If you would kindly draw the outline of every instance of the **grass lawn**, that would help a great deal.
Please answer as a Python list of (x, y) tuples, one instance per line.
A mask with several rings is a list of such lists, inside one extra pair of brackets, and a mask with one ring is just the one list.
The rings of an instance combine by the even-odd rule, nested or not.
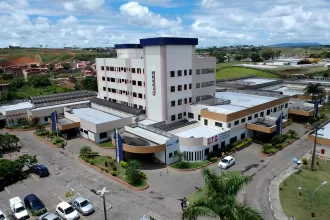
[(258, 70), (249, 68), (241, 67), (229, 67), (227, 68), (221, 68), (217, 70), (216, 77), (217, 79), (228, 78), (236, 78), (246, 76), (254, 75), (258, 77), (271, 78), (279, 78), (279, 76), (274, 74), (268, 73), (262, 70)]
[(320, 113), (329, 114), (330, 114), (330, 103), (326, 103), (322, 105), (324, 106), (323, 107), (321, 111), (320, 112)]
[(11, 130), (12, 129), (28, 129), (33, 128), (29, 125), (17, 125), (15, 126), (9, 126)]
[[(188, 196), (188, 199), (190, 203), (194, 202), (202, 198), (206, 197), (207, 189), (205, 186), (196, 191), (192, 193)], [(223, 173), (226, 173), (226, 177), (230, 177), (232, 175), (241, 173), (238, 171), (223, 171)], [(219, 177), (220, 179), (220, 176)]]
[[(109, 165), (111, 162), (111, 161), (116, 165), (117, 171), (117, 175), (116, 177), (128, 183), (128, 182), (125, 176), (125, 168), (122, 167), (118, 164), (120, 163), (115, 162), (115, 160), (107, 156), (103, 156), (99, 155), (101, 156), (95, 156), (87, 158), (87, 160), (92, 161), (94, 165), (102, 169), (102, 168), (107, 168), (109, 171), (110, 174), (112, 168), (110, 166), (106, 167), (105, 167), (105, 163), (106, 161)], [(142, 179), (139, 185), (132, 185), (137, 188), (142, 188), (146, 186), (147, 186), (147, 181), (144, 179)], [(84, 157), (82, 156), (78, 156), (82, 159), (84, 159)]]
[[(330, 189), (329, 185), (330, 181), (330, 162), (320, 160), (320, 169), (316, 171), (311, 171), (307, 169), (303, 169), (299, 174), (292, 174), (285, 182), (280, 185), (284, 189), (280, 191), (280, 198), (283, 209), (287, 216), (295, 216), (296, 219), (307, 220), (308, 214), (309, 196), (308, 192), (312, 193), (323, 181), (328, 181), (327, 185), (321, 187), (314, 195), (312, 201), (312, 206), (311, 211), (315, 213), (315, 217), (310, 219), (321, 220), (329, 219), (330, 207), (330, 197), (328, 196), (330, 193)], [(299, 191), (297, 187), (301, 187), (305, 189), (304, 191)], [(301, 196), (299, 196), (299, 192), (302, 192)]]
[(178, 169), (188, 169), (199, 168), (209, 163), (211, 161), (207, 160), (203, 160), (205, 161), (195, 162), (187, 162), (188, 166), (184, 168), (180, 168), (179, 163), (177, 162), (172, 164), (171, 167)]
[(18, 99), (23, 99), (27, 98), (31, 96), (45, 95), (57, 93), (67, 92), (72, 91), (72, 90), (58, 86), (54, 84), (55, 85), (48, 86), (41, 88), (36, 88), (32, 86), (26, 85), (19, 89), (14, 92)]
[(107, 142), (98, 143), (98, 144), (100, 147), (109, 148), (115, 148), (115, 147), (112, 143), (111, 141), (105, 141)]
[[(52, 136), (46, 135), (48, 134), (40, 135), (40, 132), (35, 132), (33, 133), (44, 139), (50, 142), (55, 145), (60, 146), (62, 146), (63, 143), (64, 145), (66, 141), (65, 139), (61, 137)], [(48, 138), (50, 137), (50, 141)]]

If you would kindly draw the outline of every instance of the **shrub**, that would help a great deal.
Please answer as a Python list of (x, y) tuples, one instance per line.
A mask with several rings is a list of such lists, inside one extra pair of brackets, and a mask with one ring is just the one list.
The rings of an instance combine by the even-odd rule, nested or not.
[(22, 126), (23, 129), (27, 129), (31, 127), (32, 126), (26, 125)]
[(269, 154), (272, 154), (276, 152), (276, 149), (272, 148), (269, 150)]
[(302, 196), (302, 192), (299, 192), (299, 196)]
[(141, 179), (140, 172), (140, 162), (136, 160), (131, 160), (129, 161), (128, 162), (127, 167), (125, 171), (125, 174), (127, 179), (129, 183), (134, 185), (140, 183)]
[(319, 161), (318, 162), (317, 160), (316, 165), (319, 166)]
[(302, 161), (303, 165), (307, 165), (308, 163), (308, 159), (306, 158), (302, 158)]
[(273, 146), (275, 149), (281, 149), (282, 148), (282, 144), (277, 144)]
[(110, 171), (106, 168), (102, 167), (101, 170), (108, 173)]
[(209, 161), (211, 158), (216, 157), (218, 152), (217, 151), (213, 151), (209, 153), (208, 156)]
[(281, 186), (278, 188), (281, 190), (283, 190), (283, 187)]
[(218, 157), (213, 157), (209, 160), (212, 162), (214, 162), (218, 161)]
[(89, 146), (85, 146), (81, 148), (79, 153), (80, 155), (84, 155), (88, 156), (88, 155), (92, 154), (92, 148)]
[(94, 165), (94, 161), (93, 160), (89, 160), (88, 163), (91, 163), (89, 164)]
[(178, 168), (181, 169), (185, 169), (189, 168), (189, 163), (187, 162), (179, 162), (178, 164)]
[(120, 166), (124, 168), (128, 167), (127, 166), (127, 162), (123, 161), (120, 161)]
[(117, 176), (117, 171), (112, 171), (109, 173), (113, 176)]
[(316, 217), (315, 212), (311, 212), (311, 217), (315, 217), (315, 215)]
[(99, 152), (95, 151), (91, 152), (92, 155), (98, 156), (99, 154)]
[(146, 177), (146, 174), (144, 172), (140, 171), (140, 177), (144, 179), (148, 179)]
[(241, 144), (242, 142), (243, 144), (243, 140), (239, 140), (234, 143), (234, 147), (236, 147), (236, 146)]
[(113, 171), (117, 171), (117, 167), (115, 166), (113, 166), (111, 167)]
[(108, 161), (105, 161), (104, 164), (105, 167), (108, 167), (109, 166)]

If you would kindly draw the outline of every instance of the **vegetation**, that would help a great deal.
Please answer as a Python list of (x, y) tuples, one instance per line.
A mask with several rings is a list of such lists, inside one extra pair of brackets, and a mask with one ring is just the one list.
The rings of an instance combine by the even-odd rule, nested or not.
[(91, 76), (83, 78), (81, 81), (76, 81), (75, 84), (75, 89), (78, 90), (83, 90), (98, 91), (97, 79), (98, 78)]
[(125, 173), (127, 179), (130, 184), (134, 186), (135, 185), (140, 185), (143, 180), (140, 169), (140, 162), (136, 160), (132, 160), (128, 161)]
[(92, 154), (92, 148), (89, 146), (85, 146), (81, 148), (79, 154), (83, 156), (87, 156), (87, 157)]
[(309, 84), (309, 85), (305, 87), (304, 92), (305, 95), (310, 95), (312, 96), (312, 100), (313, 102), (317, 100), (318, 98), (319, 100), (321, 95), (322, 96), (325, 91), (325, 90), (320, 83), (316, 83), (318, 84)]
[(0, 151), (5, 153), (6, 152), (11, 152), (17, 150), (19, 150), (18, 143), (20, 139), (15, 135), (9, 134), (0, 134)]
[(115, 147), (112, 143), (110, 139), (109, 141), (101, 142), (103, 143), (98, 143), (99, 146), (106, 148), (115, 148)]
[(239, 190), (246, 184), (250, 181), (250, 177), (234, 174), (230, 176), (226, 177), (222, 176), (218, 177), (214, 170), (212, 171), (205, 167), (202, 171), (203, 176), (205, 184), (204, 194), (200, 198), (196, 198), (196, 200), (191, 202), (189, 206), (184, 210), (182, 215), (182, 219), (194, 220), (198, 218), (203, 216), (212, 217), (218, 219), (243, 220), (262, 220), (261, 216), (254, 210), (250, 208), (243, 205), (236, 200), (236, 195)]
[(171, 167), (178, 169), (191, 169), (204, 167), (206, 164), (210, 163), (210, 160), (203, 160), (205, 161), (195, 162), (185, 162), (187, 161), (181, 162), (176, 162), (171, 165)]
[(326, 114), (322, 114), (318, 117), (310, 117), (307, 119), (307, 123), (311, 125), (312, 126), (319, 125), (323, 123), (324, 121), (328, 119), (328, 116), (324, 115)]
[(66, 143), (65, 139), (59, 136), (59, 132), (52, 132), (43, 128), (42, 130), (38, 130), (35, 133), (35, 134), (48, 141), (57, 146), (61, 147), (65, 145)]
[(262, 153), (267, 154), (272, 154), (281, 149), (298, 136), (296, 132), (292, 130), (291, 129), (288, 133), (281, 136), (275, 136), (272, 138), (270, 143), (267, 143), (262, 146)]
[(19, 162), (20, 161), (15, 161), (3, 159), (1, 159), (0, 162), (0, 180), (9, 181), (13, 180), (11, 181), (14, 182), (18, 180), (16, 179), (22, 175), (22, 169), (24, 166), (25, 165)]
[[(284, 183), (279, 186), (284, 190), (280, 190), (280, 200), (284, 211), (287, 216), (295, 216), (296, 219), (307, 220), (308, 216), (309, 197), (309, 193), (313, 193), (314, 190), (324, 181), (330, 182), (330, 162), (322, 160), (320, 160), (316, 171), (311, 171), (308, 167), (308, 165), (304, 165), (300, 172), (297, 174), (293, 174), (285, 180), (285, 185)], [(312, 202), (311, 212), (315, 212), (315, 219), (329, 219), (330, 206), (329, 208), (330, 198), (327, 196), (330, 192), (330, 187), (326, 185), (323, 186), (313, 195)], [(298, 187), (301, 187), (305, 190), (298, 190)]]
[(216, 77), (217, 79), (228, 78), (235, 78), (252, 75), (255, 75), (259, 77), (270, 78), (279, 78), (279, 76), (265, 71), (263, 70), (256, 69), (244, 67), (240, 67), (236, 66), (238, 67), (228, 67), (217, 69)]

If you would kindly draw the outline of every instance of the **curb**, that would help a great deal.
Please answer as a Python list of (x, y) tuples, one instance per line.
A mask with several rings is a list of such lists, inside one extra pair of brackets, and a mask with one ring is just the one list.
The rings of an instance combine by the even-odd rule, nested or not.
[[(36, 130), (36, 127), (29, 127), (31, 128), (23, 129), (16, 129), (12, 128), (14, 129), (3, 128), (4, 131), (11, 132), (25, 132), (29, 131)], [(46, 125), (45, 128), (51, 127), (51, 125)]]
[(77, 157), (79, 161), (96, 170), (103, 174), (105, 174), (109, 177), (110, 177), (116, 181), (136, 191), (143, 191), (149, 188), (149, 183), (146, 179), (147, 184), (148, 185), (142, 188), (137, 188), (122, 180), (112, 175), (111, 174), (101, 170), (100, 168), (90, 164), (87, 162), (78, 157)]
[[(55, 145), (54, 144), (48, 141), (43, 138), (42, 138), (35, 134), (33, 134), (36, 138), (45, 143), (55, 148), (58, 148), (59, 149), (63, 147)], [(67, 144), (67, 142), (64, 138), (65, 141), (64, 146), (68, 145)]]

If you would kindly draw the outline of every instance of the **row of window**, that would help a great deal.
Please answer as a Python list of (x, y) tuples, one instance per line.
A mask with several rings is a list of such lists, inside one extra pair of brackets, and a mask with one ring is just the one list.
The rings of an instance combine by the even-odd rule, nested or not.
[(144, 74), (144, 69), (142, 68), (131, 68), (121, 67), (105, 66), (101, 66), (101, 70), (111, 71), (120, 72), (128, 72), (140, 74)]
[[(145, 94), (133, 92), (129, 92), (124, 90), (114, 89), (108, 88), (108, 92), (115, 93), (117, 94), (128, 95), (126, 96), (130, 95), (134, 97), (137, 97), (142, 99), (143, 97), (145, 100), (145, 97), (146, 99)], [(103, 91), (106, 91), (106, 87), (103, 87)]]
[[(183, 98), (185, 99), (181, 99), (177, 100), (177, 104), (178, 106), (184, 104), (188, 104), (188, 98)], [(172, 101), (171, 102), (171, 107), (177, 106), (176, 105), (176, 101), (174, 100)], [(193, 98), (189, 97), (189, 103), (192, 103), (192, 99)]]
[(213, 86), (215, 85), (215, 81), (210, 81), (208, 82), (196, 83), (196, 88), (202, 88), (206, 87)]
[[(141, 105), (138, 106), (137, 104), (134, 104), (123, 101), (121, 101), (114, 99), (109, 98), (108, 100), (111, 102), (113, 102), (126, 105), (129, 106), (141, 109), (143, 109), (145, 108)], [(107, 97), (104, 97), (105, 100), (107, 100)]]
[[(120, 83), (131, 84), (135, 86), (144, 86), (145, 88), (145, 82), (135, 80), (119, 79), (114, 78), (110, 77), (106, 77), (108, 82)], [(105, 81), (105, 77), (102, 77), (102, 81)]]
[[(177, 118), (178, 120), (182, 119), (184, 119), (182, 118), (186, 116), (186, 112), (182, 112), (184, 113), (179, 113)], [(171, 117), (171, 121), (175, 121), (176, 119), (176, 115), (172, 115)]]
[[(182, 87), (182, 85), (172, 86), (170, 88), (171, 92), (180, 91), (186, 90), (189, 89), (187, 88), (192, 89), (192, 85), (191, 82), (188, 86), (188, 84), (184, 84)], [(177, 86), (177, 91), (176, 89)]]
[(196, 69), (196, 75), (204, 74), (215, 73), (215, 69), (211, 68), (207, 68), (205, 69)]
[[(178, 76), (176, 77), (187, 76), (188, 74), (191, 75), (192, 75), (192, 70), (190, 69), (188, 70), (184, 70), (170, 71), (170, 77), (173, 77)], [(176, 73), (178, 74), (175, 74)]]

